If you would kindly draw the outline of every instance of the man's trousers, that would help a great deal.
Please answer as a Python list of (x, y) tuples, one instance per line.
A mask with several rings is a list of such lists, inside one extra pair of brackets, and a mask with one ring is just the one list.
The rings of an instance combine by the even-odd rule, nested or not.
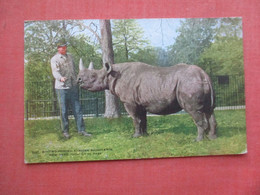
[(59, 104), (60, 109), (61, 121), (61, 126), (63, 133), (65, 132), (69, 132), (69, 122), (68, 118), (69, 112), (69, 107), (71, 106), (72, 111), (75, 118), (76, 123), (78, 132), (85, 131), (85, 127), (83, 119), (83, 115), (81, 110), (81, 106), (79, 100), (79, 91), (77, 87), (73, 87), (75, 88), (67, 89), (56, 89), (56, 92)]

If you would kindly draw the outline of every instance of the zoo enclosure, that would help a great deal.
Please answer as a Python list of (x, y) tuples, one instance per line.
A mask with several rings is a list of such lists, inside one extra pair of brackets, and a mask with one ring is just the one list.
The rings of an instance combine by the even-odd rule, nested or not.
[[(48, 117), (52, 117), (59, 116), (59, 108), (54, 89), (52, 79), (47, 81), (36, 82), (30, 83), (25, 83), (25, 116), (24, 116), (26, 120), (34, 118)], [(244, 108), (245, 104), (244, 85), (244, 80), (243, 76), (237, 75), (226, 75), (224, 76), (213, 76), (211, 77), (216, 98), (216, 107), (219, 109), (223, 108), (226, 109), (237, 109)], [(105, 95), (104, 91), (95, 93), (86, 91), (80, 89), (79, 92), (82, 109), (84, 116), (91, 117), (99, 117), (104, 115), (105, 109)], [(121, 114), (127, 114), (122, 103), (120, 101), (120, 110)]]

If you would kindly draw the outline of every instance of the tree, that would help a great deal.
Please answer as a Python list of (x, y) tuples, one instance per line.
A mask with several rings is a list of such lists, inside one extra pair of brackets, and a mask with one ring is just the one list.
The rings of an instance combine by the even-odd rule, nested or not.
[[(71, 53), (74, 58), (75, 63), (78, 63), (80, 58), (87, 64), (88, 64), (91, 62), (93, 62), (94, 63), (96, 68), (102, 68), (102, 57), (101, 53), (97, 52), (100, 48), (101, 46), (98, 44), (93, 44), (93, 42), (91, 42), (90, 38), (83, 34), (82, 34), (75, 36), (71, 37), (69, 41), (70, 43), (68, 46), (69, 53)], [(78, 66), (75, 67), (78, 68)]]
[(44, 61), (48, 61), (56, 51), (56, 42), (63, 38), (67, 40), (69, 40), (73, 35), (76, 31), (74, 30), (78, 27), (74, 20), (63, 20), (61, 21), (38, 21), (26, 22), (25, 25), (25, 59), (30, 58), (30, 54), (34, 54), (34, 58), (36, 55)]
[(240, 18), (220, 18), (218, 21), (218, 26), (216, 30), (216, 37), (238, 37), (242, 38), (242, 19)]
[(133, 61), (135, 55), (143, 49), (148, 43), (148, 41), (143, 38), (143, 33), (144, 33), (142, 29), (134, 19), (128, 19), (126, 20), (113, 20), (113, 44), (115, 52), (115, 57), (117, 62), (122, 62)]
[[(115, 64), (114, 63), (114, 54), (113, 50), (112, 41), (111, 27), (110, 20), (100, 20), (101, 38), (102, 51), (102, 55), (103, 63)], [(119, 101), (117, 97), (112, 94), (109, 90), (107, 90), (105, 91), (106, 101), (106, 105), (105, 112), (104, 116), (108, 118), (112, 118), (119, 117), (120, 113), (119, 112)]]
[(200, 60), (199, 65), (205, 70), (212, 75), (212, 74), (217, 75), (232, 75), (234, 74), (243, 75), (244, 70), (243, 67), (243, 44), (242, 39), (238, 38), (218, 38), (211, 46), (211, 47), (205, 50), (200, 57)]
[(157, 50), (155, 48), (151, 47), (147, 47), (143, 49), (140, 49), (137, 53), (133, 54), (130, 60), (128, 61), (133, 61), (137, 62), (135, 61), (146, 63), (152, 65), (156, 65), (156, 66), (158, 65), (157, 60), (157, 55), (158, 57)]
[(205, 48), (209, 47), (214, 36), (214, 27), (217, 23), (216, 19), (201, 19), (197, 18), (199, 19), (187, 19), (183, 21), (182, 22), (180, 28), (177, 30), (179, 34), (175, 40), (175, 41), (174, 45), (170, 47), (169, 56), (171, 56), (170, 61), (173, 64), (182, 63), (195, 64), (198, 62), (200, 54), (204, 51)]
[(133, 61), (137, 61), (145, 63), (152, 65), (159, 66), (167, 66), (171, 65), (169, 63), (167, 52), (163, 49), (159, 47), (154, 48), (154, 47), (147, 46), (146, 48), (140, 50), (135, 54), (132, 55), (131, 60)]
[(156, 47), (156, 51), (157, 57), (156, 55), (157, 61), (157, 63), (158, 65), (164, 67), (173, 65), (169, 62), (169, 57), (166, 50), (162, 48), (158, 47), (157, 49)]
[(241, 18), (223, 18), (218, 21), (218, 26), (216, 29), (216, 35), (214, 38), (214, 42), (207, 48), (204, 51), (201, 55), (199, 61), (199, 65), (205, 70), (212, 75), (212, 74), (219, 75), (232, 75), (236, 74), (242, 76), (244, 75), (243, 62), (243, 51), (242, 28), (242, 22)]
[[(219, 85), (216, 81), (214, 86), (218, 86), (217, 88), (218, 92), (216, 96), (218, 101), (224, 105), (240, 105), (244, 104), (244, 79), (243, 56), (243, 50), (242, 27), (242, 23), (241, 18), (223, 18), (218, 21), (218, 24), (216, 30), (216, 35), (210, 47), (205, 49), (205, 51), (201, 54), (199, 64), (205, 71), (209, 73), (213, 79), (220, 78), (224, 76), (229, 79), (227, 83)], [(226, 95), (226, 90), (230, 92)], [(236, 98), (234, 98), (234, 94), (236, 94)]]

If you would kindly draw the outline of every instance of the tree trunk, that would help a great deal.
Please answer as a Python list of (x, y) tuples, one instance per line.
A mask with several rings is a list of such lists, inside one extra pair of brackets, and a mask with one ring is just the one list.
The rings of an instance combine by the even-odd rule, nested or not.
[[(103, 66), (105, 63), (114, 64), (114, 56), (112, 42), (112, 37), (110, 20), (100, 20), (101, 36), (102, 56), (103, 62)], [(105, 101), (106, 99), (105, 112), (104, 117), (109, 118), (116, 118), (120, 116), (119, 107), (119, 101), (117, 97), (112, 94), (109, 90), (106, 90), (105, 93)]]
[(125, 45), (124, 43), (125, 47), (125, 52), (126, 60), (127, 62), (129, 58), (128, 55), (129, 55), (127, 43), (127, 37), (125, 35)]

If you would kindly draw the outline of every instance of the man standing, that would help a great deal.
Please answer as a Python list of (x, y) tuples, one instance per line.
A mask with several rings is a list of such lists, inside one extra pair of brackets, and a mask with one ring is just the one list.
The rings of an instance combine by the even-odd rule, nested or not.
[(71, 55), (67, 54), (67, 44), (64, 40), (57, 43), (57, 49), (58, 51), (56, 55), (52, 57), (51, 62), (52, 73), (55, 79), (55, 87), (58, 100), (60, 108), (61, 120), (61, 124), (63, 135), (66, 139), (70, 137), (69, 132), (69, 122), (68, 118), (69, 110), (69, 105), (71, 106), (76, 122), (77, 127), (79, 135), (88, 136), (92, 136), (85, 131), (85, 127), (82, 114), (81, 107), (79, 101), (79, 96), (77, 82), (77, 76), (75, 70), (75, 66)]

